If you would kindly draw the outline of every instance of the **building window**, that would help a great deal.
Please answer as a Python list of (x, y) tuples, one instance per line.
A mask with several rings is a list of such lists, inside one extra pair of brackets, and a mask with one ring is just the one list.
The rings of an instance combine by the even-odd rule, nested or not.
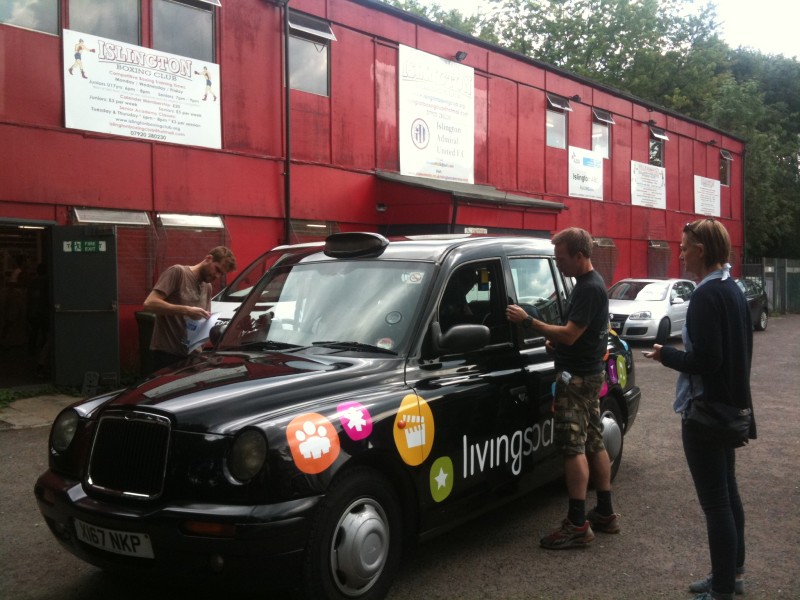
[(337, 41), (330, 26), (327, 22), (296, 12), (290, 12), (289, 17), (289, 80), (291, 88), (323, 96), (330, 96), (329, 56), (330, 52), (330, 42)]
[(720, 184), (724, 186), (730, 186), (730, 171), (732, 159), (732, 156), (728, 150), (720, 150)]
[(664, 130), (660, 128), (651, 126), (650, 128), (651, 136), (649, 142), (649, 164), (660, 167), (664, 167), (664, 142), (669, 139)]
[(214, 62), (215, 56), (214, 9), (206, 3), (170, 0), (153, 0), (153, 48), (162, 51), (192, 58), (202, 61)]
[(13, 2), (0, 2), (0, 22), (24, 28), (51, 34), (58, 34), (60, 0), (17, 0)]
[(572, 110), (568, 99), (551, 94), (547, 94), (548, 107), (546, 113), (546, 142), (548, 146), (555, 148), (566, 149), (567, 145), (567, 113)]
[(615, 124), (613, 117), (609, 112), (598, 109), (593, 109), (592, 139), (592, 151), (602, 155), (606, 159), (610, 158), (610, 147), (611, 125)]
[(140, 0), (117, 0), (110, 2), (99, 0), (69, 0), (69, 29), (83, 33), (136, 45), (140, 45)]
[[(201, 0), (152, 0), (152, 47), (157, 50), (208, 62), (215, 62), (214, 8), (211, 3)], [(142, 45), (141, 0), (69, 0), (69, 29), (135, 45)]]

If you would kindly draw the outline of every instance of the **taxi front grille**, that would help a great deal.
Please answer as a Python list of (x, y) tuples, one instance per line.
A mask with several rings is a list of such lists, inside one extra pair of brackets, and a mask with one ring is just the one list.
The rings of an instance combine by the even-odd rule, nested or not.
[(140, 499), (151, 499), (162, 495), (170, 435), (170, 421), (161, 416), (138, 412), (107, 413), (100, 419), (92, 448), (88, 474), (88, 485), (92, 488), (107, 494)]

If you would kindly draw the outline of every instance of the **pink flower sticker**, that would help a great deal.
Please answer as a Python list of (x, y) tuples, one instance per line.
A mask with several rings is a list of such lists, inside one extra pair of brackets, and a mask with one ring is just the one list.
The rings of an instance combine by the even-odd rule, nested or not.
[(343, 430), (349, 438), (355, 441), (366, 439), (371, 435), (373, 426), (371, 416), (366, 408), (362, 404), (353, 401), (341, 403), (337, 407), (337, 415), (340, 420)]

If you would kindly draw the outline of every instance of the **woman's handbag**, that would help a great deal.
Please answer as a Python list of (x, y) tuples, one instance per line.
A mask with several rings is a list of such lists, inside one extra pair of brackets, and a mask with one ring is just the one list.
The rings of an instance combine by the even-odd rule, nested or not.
[(711, 402), (702, 396), (692, 399), (686, 417), (686, 425), (696, 432), (710, 437), (732, 447), (740, 447), (748, 444), (751, 421), (751, 410), (747, 408), (742, 409), (719, 402)]

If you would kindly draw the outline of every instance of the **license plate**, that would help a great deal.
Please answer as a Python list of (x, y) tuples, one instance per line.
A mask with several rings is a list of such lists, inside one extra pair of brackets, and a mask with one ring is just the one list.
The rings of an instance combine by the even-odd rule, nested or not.
[(621, 327), (621, 323), (619, 322), (613, 322), (612, 320), (611, 324), (611, 328), (616, 330), (620, 328)]
[(77, 537), (85, 543), (95, 547), (112, 553), (143, 558), (154, 558), (151, 541), (148, 534), (121, 531), (103, 528), (76, 519), (74, 520)]

